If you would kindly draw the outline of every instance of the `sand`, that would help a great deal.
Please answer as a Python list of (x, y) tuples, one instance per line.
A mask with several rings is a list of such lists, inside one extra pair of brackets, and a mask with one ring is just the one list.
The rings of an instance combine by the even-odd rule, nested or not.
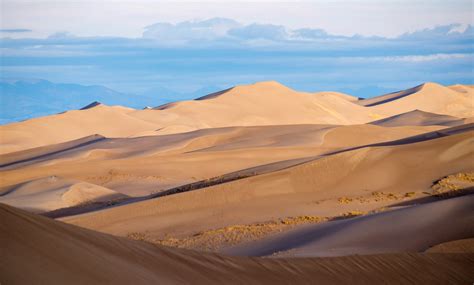
[(435, 253), (459, 253), (474, 252), (474, 238), (468, 238), (470, 239), (465, 239), (457, 240), (441, 243), (429, 248), (426, 252)]
[(333, 92), (309, 93), (296, 91), (274, 81), (238, 86), (195, 100), (171, 103), (154, 109), (138, 110), (116, 106), (109, 106), (94, 103), (86, 109), (70, 111), (60, 114), (0, 126), (1, 138), (0, 153), (6, 153), (73, 140), (96, 134), (108, 137), (132, 137), (148, 135), (180, 133), (199, 129), (235, 126), (290, 125), (299, 124), (332, 124), (343, 125), (362, 124), (418, 109), (423, 111), (463, 118), (474, 117), (473, 95), (474, 89), (460, 86), (452, 88), (433, 83), (428, 83), (397, 93), (364, 100), (355, 100), (347, 95)]
[(271, 81), (234, 87), (189, 101), (176, 102), (142, 110), (93, 103), (81, 109), (0, 126), (0, 204), (1, 283), (10, 284), (168, 283), (239, 284), (284, 283), (374, 284), (383, 283), (459, 283), (472, 281), (472, 240), (474, 236), (474, 140), (473, 87), (463, 85), (443, 86), (432, 82), (402, 91), (364, 100), (336, 92), (300, 92)]
[[(341, 256), (357, 254), (369, 254), (403, 252), (417, 252), (424, 251), (433, 245), (474, 236), (474, 195), (461, 197), (398, 209), (350, 219), (302, 227), (274, 237), (268, 240), (263, 240), (227, 250), (226, 253), (247, 256), (261, 256), (270, 255), (282, 257)], [(424, 217), (415, 220), (411, 217)], [(440, 252), (432, 248), (431, 251)]]
[(393, 127), (413, 125), (422, 126), (434, 125), (445, 126), (454, 126), (466, 124), (466, 120), (451, 116), (432, 113), (426, 112), (419, 110), (415, 110), (405, 113), (404, 113), (390, 117), (372, 122), (371, 124), (388, 127)]
[(128, 196), (117, 192), (94, 184), (78, 181), (66, 179), (54, 175), (48, 177), (42, 178), (11, 186), (2, 188), (0, 196), (0, 203), (4, 203), (37, 213), (46, 212), (58, 209), (81, 205), (88, 203), (113, 201), (119, 199), (123, 199)]
[(390, 113), (394, 115), (411, 111), (416, 110), (462, 118), (474, 117), (474, 89), (466, 86), (460, 93), (459, 88), (449, 88), (436, 83), (429, 82), (418, 86), (398, 92), (358, 101), (356, 103), (363, 106), (369, 107), (373, 112)]
[(83, 229), (31, 214), (0, 204), (0, 243), (2, 247), (2, 261), (0, 265), (0, 275), (5, 284), (85, 284), (102, 283), (125, 284), (146, 284), (155, 283), (178, 284), (188, 283), (199, 284), (286, 284), (291, 283), (308, 284), (316, 282), (329, 284), (366, 283), (395, 283), (399, 284), (426, 283), (469, 283), (474, 277), (472, 266), (474, 262), (474, 256), (468, 253), (460, 254), (400, 254), (304, 259), (278, 259), (236, 258), (154, 246), (143, 242), (133, 241)]
[[(67, 222), (93, 229), (124, 236), (132, 232), (146, 232), (153, 237), (161, 238), (165, 232), (171, 236), (191, 235), (201, 231), (236, 224), (247, 224), (280, 218), (305, 215), (328, 217), (335, 217), (354, 210), (367, 212), (391, 205), (408, 202), (414, 199), (429, 198), (432, 185), (435, 181), (452, 173), (473, 171), (473, 131), (468, 129), (463, 132), (434, 138), (430, 135), (423, 141), (408, 143), (402, 140), (399, 144), (371, 147), (364, 147), (315, 158), (311, 161), (291, 167), (192, 191), (131, 204), (73, 217), (64, 218)], [(340, 203), (339, 199), (345, 197), (353, 199), (352, 203)], [(406, 198), (408, 192), (414, 195)]]
[[(98, 185), (131, 196), (140, 196), (158, 192), (181, 185), (204, 180), (234, 172), (241, 172), (260, 173), (288, 166), (302, 160), (307, 160), (323, 153), (364, 145), (394, 140), (438, 129), (441, 127), (412, 127), (386, 128), (369, 125), (345, 126), (321, 125), (293, 125), (286, 126), (233, 127), (214, 129), (207, 129), (181, 134), (132, 138), (105, 139), (99, 136), (87, 137), (80, 140), (23, 151), (0, 156), (0, 173), (4, 174), (0, 183), (0, 187), (12, 187), (18, 184), (54, 175)], [(29, 170), (23, 171), (26, 166)]]

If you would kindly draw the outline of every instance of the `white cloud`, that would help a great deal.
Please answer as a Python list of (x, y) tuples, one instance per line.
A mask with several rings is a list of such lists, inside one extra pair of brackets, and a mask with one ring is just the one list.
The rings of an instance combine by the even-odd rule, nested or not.
[(458, 25), (454, 25), (448, 33), (450, 34), (453, 33), (465, 33), (470, 26), (471, 25), (465, 24), (456, 24)]
[(254, 23), (249, 25), (229, 30), (228, 35), (243, 39), (256, 39), (279, 40), (285, 40), (288, 36), (287, 31), (286, 33), (285, 27), (277, 25), (267, 24), (258, 24)]
[[(126, 1), (79, 1), (67, 0), (63, 1), (43, 0), (2, 0), (2, 25), (6, 30), (20, 27), (34, 30), (30, 36), (43, 37), (58, 31), (67, 30), (79, 36), (113, 36), (136, 37), (141, 35), (145, 26), (155, 22), (165, 22), (174, 23), (192, 20), (219, 17), (231, 18), (246, 24), (255, 22), (282, 25), (291, 29), (308, 28), (321, 28), (331, 33), (349, 36), (354, 34), (388, 36), (394, 37), (400, 34), (438, 25), (453, 23), (472, 24), (472, 0), (452, 0), (448, 1), (432, 0), (413, 0), (381, 1), (369, 0), (335, 1), (326, 0), (281, 2), (271, 1), (189, 1), (158, 1), (148, 0)], [(17, 33), (13, 37), (23, 37)]]
[(463, 54), (459, 53), (449, 54), (437, 53), (439, 54), (419, 55), (396, 56), (384, 57), (380, 59), (384, 61), (401, 62), (416, 62), (414, 63), (442, 60), (461, 59), (465, 59), (469, 58), (472, 60), (474, 57), (474, 55), (470, 54)]
[(242, 26), (237, 22), (231, 19), (219, 18), (213, 18), (208, 20), (198, 21), (188, 21), (175, 24), (167, 23), (157, 23), (146, 27), (142, 37), (164, 41), (178, 42), (183, 42), (197, 40), (215, 40), (227, 36), (229, 30)]
[[(175, 24), (162, 22), (147, 26), (142, 37), (146, 39), (153, 39), (161, 45), (168, 46), (179, 45), (183, 46), (189, 44), (203, 46), (213, 44), (225, 45), (238, 43), (250, 46), (268, 46), (278, 44), (288, 44), (321, 43), (328, 44), (333, 47), (339, 45), (343, 42), (347, 44), (367, 47), (379, 44), (397, 41), (422, 41), (433, 42), (455, 39), (461, 39), (472, 42), (472, 25), (452, 24), (430, 28), (404, 34), (396, 38), (376, 37), (368, 37), (360, 35), (348, 36), (331, 34), (322, 29), (305, 28), (301, 29), (293, 29), (280, 25), (253, 23), (245, 25), (234, 20), (223, 18), (211, 18), (211, 19), (180, 22)], [(319, 48), (313, 44), (312, 48)]]

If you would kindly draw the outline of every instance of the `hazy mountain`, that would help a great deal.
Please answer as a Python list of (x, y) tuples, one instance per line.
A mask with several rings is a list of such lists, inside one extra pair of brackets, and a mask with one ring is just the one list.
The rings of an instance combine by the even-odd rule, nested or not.
[(187, 100), (196, 98), (219, 90), (218, 86), (205, 87), (190, 93), (181, 93), (159, 86), (154, 87), (138, 94), (131, 94), (123, 93), (98, 85), (86, 85), (63, 83), (55, 83), (45, 80), (2, 80), (0, 83), (0, 124), (3, 124), (27, 119), (35, 117), (53, 114), (73, 109), (79, 109), (95, 101), (110, 105), (120, 105), (134, 108), (141, 109), (147, 106), (155, 106), (179, 100)]

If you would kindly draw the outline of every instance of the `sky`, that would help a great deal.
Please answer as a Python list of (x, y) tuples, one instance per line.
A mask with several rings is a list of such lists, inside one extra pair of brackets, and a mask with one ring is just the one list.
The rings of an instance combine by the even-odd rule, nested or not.
[(143, 1), (84, 1), (0, 0), (1, 8), (0, 47), (2, 80), (33, 79), (44, 79), (59, 83), (74, 83), (86, 85), (102, 85), (120, 92), (133, 94), (157, 92), (157, 97), (165, 89), (186, 94), (202, 89), (208, 90), (265, 80), (275, 80), (294, 88), (307, 91), (335, 90), (366, 97), (411, 87), (427, 81), (433, 81), (445, 84), (474, 84), (474, 72), (473, 1), (404, 0), (302, 1), (283, 2), (267, 1)]

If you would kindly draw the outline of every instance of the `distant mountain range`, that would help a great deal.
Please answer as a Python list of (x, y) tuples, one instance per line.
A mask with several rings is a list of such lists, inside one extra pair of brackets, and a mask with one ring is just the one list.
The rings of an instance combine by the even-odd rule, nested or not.
[(57, 113), (73, 109), (79, 109), (95, 101), (110, 105), (120, 105), (134, 108), (141, 109), (147, 106), (156, 106), (173, 101), (190, 99), (204, 95), (218, 90), (218, 87), (210, 87), (201, 89), (191, 93), (181, 93), (162, 87), (153, 88), (139, 94), (131, 94), (123, 93), (98, 85), (87, 85), (59, 83), (55, 83), (45, 80), (1, 80), (0, 85), (0, 124), (4, 124)]

